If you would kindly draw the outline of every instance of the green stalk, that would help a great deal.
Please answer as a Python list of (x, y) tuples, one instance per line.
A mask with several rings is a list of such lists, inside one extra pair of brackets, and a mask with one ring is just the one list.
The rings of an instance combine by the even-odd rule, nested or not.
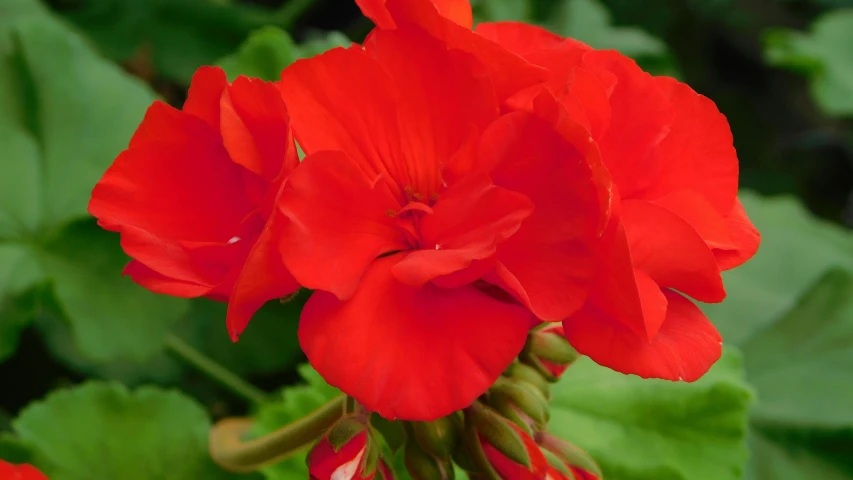
[(308, 415), (265, 436), (247, 441), (241, 440), (251, 432), (252, 420), (245, 418), (230, 418), (219, 422), (211, 430), (209, 444), (211, 456), (216, 463), (226, 470), (239, 473), (255, 471), (264, 466), (281, 460), (311, 446), (343, 416), (344, 410), (345, 396), (341, 395)]
[(166, 339), (166, 346), (172, 353), (235, 394), (253, 404), (258, 405), (264, 403), (268, 400), (267, 394), (224, 367), (195, 348), (174, 334), (169, 334)]

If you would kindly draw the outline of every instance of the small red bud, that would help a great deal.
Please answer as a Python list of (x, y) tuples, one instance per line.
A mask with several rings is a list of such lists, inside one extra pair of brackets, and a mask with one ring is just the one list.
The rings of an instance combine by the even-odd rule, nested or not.
[(523, 358), (535, 368), (550, 381), (554, 382), (561, 376), (570, 365), (580, 357), (579, 353), (573, 348), (565, 337), (562, 325), (558, 324), (549, 324), (543, 327), (533, 330), (529, 335)]
[(577, 480), (600, 480), (603, 478), (600, 467), (590, 455), (582, 449), (566, 441), (546, 432), (538, 432), (536, 438), (536, 440), (543, 450), (551, 453), (562, 461)]
[(348, 419), (344, 419), (333, 427), (314, 447), (309, 454), (307, 461), (309, 469), (310, 480), (372, 480), (375, 475), (376, 468), (369, 468), (369, 460), (377, 449), (371, 443), (366, 426), (359, 431), (354, 431), (355, 424)]
[(471, 421), (473, 419), (482, 451), (491, 468), (502, 478), (509, 480), (544, 480), (549, 465), (544, 455), (532, 437), (521, 428), (488, 407), (477, 406), (472, 409)]

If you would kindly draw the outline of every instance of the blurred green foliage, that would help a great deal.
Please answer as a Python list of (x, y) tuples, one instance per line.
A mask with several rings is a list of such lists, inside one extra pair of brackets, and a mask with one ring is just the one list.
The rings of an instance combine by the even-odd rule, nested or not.
[[(152, 99), (164, 96), (178, 106), (192, 72), (202, 64), (219, 64), (231, 78), (243, 74), (273, 80), (291, 62), (349, 42), (365, 29), (355, 10), (336, 2), (279, 1), (205, 0), (0, 0), (0, 391), (0, 458), (34, 462), (59, 480), (233, 478), (210, 463), (205, 452), (206, 435), (213, 418), (247, 412), (246, 402), (181, 361), (169, 345), (185, 341), (211, 362), (279, 393), (251, 410), (257, 418), (256, 434), (267, 433), (313, 410), (338, 393), (307, 366), (302, 366), (295, 330), (306, 294), (285, 305), (270, 303), (258, 314), (238, 344), (231, 344), (224, 327), (224, 306), (207, 300), (188, 301), (153, 295), (119, 276), (125, 262), (116, 235), (100, 230), (85, 211), (91, 187), (128, 140)], [(853, 382), (853, 233), (838, 224), (853, 223), (849, 200), (853, 185), (853, 13), (847, 0), (690, 0), (685, 2), (617, 0), (476, 0), (474, 4), (477, 21), (524, 20), (603, 48), (618, 49), (654, 73), (678, 76), (715, 100), (733, 125), (745, 185), (762, 193), (787, 193), (778, 199), (744, 191), (742, 201), (764, 238), (760, 252), (750, 263), (725, 275), (729, 297), (723, 304), (703, 306), (725, 337), (726, 355), (705, 378), (691, 385), (624, 377), (581, 359), (554, 389), (552, 429), (595, 454), (610, 480), (772, 480), (853, 479)], [(262, 471), (270, 480), (306, 477), (302, 454)], [(829, 220), (815, 220), (810, 208)]]

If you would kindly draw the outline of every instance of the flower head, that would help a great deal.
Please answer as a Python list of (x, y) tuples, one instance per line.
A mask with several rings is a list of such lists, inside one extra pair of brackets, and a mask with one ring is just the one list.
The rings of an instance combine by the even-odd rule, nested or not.
[(46, 476), (33, 466), (27, 464), (15, 465), (0, 460), (0, 479), (7, 480), (48, 480)]
[(293, 119), (294, 134), (308, 155), (288, 180), (279, 203), (282, 216), (281, 252), (286, 266), (302, 286), (316, 290), (304, 308), (298, 336), (311, 364), (332, 384), (384, 417), (429, 421), (465, 407), (486, 390), (521, 350), (534, 316), (558, 322), (583, 306), (594, 270), (592, 251), (605, 210), (599, 191), (605, 179), (597, 178), (597, 157), (588, 150), (588, 136), (556, 128), (535, 111), (501, 116), (494, 90), (475, 59), (417, 30), (375, 31), (363, 47), (340, 48), (312, 59), (297, 62), (282, 73), (281, 91)]
[(597, 246), (597, 270), (589, 299), (582, 310), (564, 319), (565, 334), (577, 351), (617, 371), (651, 377), (692, 381), (702, 376), (721, 355), (721, 338), (713, 326), (688, 297), (705, 302), (720, 302), (726, 295), (719, 272), (742, 264), (756, 252), (760, 238), (737, 199), (738, 163), (729, 126), (713, 102), (674, 79), (646, 74), (631, 60), (614, 51), (597, 51), (580, 42), (560, 37), (538, 27), (513, 22), (481, 23), (474, 33), (457, 24), (430, 1), (385, 0), (386, 12), (394, 22), (377, 21), (378, 28), (421, 28), (452, 47), (458, 45), (476, 56), (484, 65), (505, 111), (537, 111), (547, 97), (558, 102), (548, 118), (555, 124), (580, 125), (601, 154), (603, 165), (613, 182), (612, 194), (613, 210), (603, 239)]
[(525, 111), (533, 110), (541, 95), (551, 95), (561, 104), (555, 120), (582, 123), (601, 151), (602, 160), (613, 180), (613, 211), (607, 230), (598, 250), (599, 267), (585, 308), (564, 320), (565, 334), (578, 351), (615, 370), (640, 376), (692, 381), (702, 376), (721, 355), (721, 338), (709, 320), (687, 297), (706, 302), (721, 302), (726, 294), (719, 272), (742, 264), (756, 252), (760, 237), (747, 218), (737, 198), (738, 162), (728, 123), (712, 102), (674, 79), (646, 74), (631, 60), (613, 51), (597, 51), (577, 41), (556, 37), (536, 27), (513, 23), (481, 24), (477, 32), (550, 71), (550, 78), (543, 84), (525, 89), (506, 99), (507, 108)]
[(150, 107), (126, 150), (121, 153), (94, 189), (88, 209), (105, 229), (121, 232), (121, 245), (132, 259), (125, 271), (134, 281), (155, 292), (184, 297), (206, 297), (229, 302), (228, 330), (234, 338), (244, 329), (251, 316), (265, 301), (291, 293), (299, 287), (284, 268), (273, 241), (275, 234), (273, 207), (281, 186), (298, 161), (289, 126), (290, 120), (278, 90), (270, 83), (241, 76), (230, 86), (221, 68), (203, 67), (194, 75), (187, 100), (181, 111), (158, 101)]

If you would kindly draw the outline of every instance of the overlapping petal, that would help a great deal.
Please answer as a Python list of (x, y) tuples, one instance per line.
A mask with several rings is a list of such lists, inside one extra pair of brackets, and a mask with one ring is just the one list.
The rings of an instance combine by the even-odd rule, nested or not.
[(605, 209), (600, 205), (594, 173), (585, 155), (569, 140), (543, 119), (528, 113), (507, 114), (492, 125), (481, 139), (477, 169), (487, 170), (497, 186), (525, 194), (536, 205), (533, 214), (525, 220), (518, 232), (499, 246), (497, 257), (501, 266), (496, 273), (499, 283), (509, 289), (542, 320), (559, 321), (577, 310), (585, 301), (595, 269), (592, 252), (600, 216)]
[[(236, 318), (229, 317), (230, 331), (236, 336), (254, 312), (264, 301), (292, 292), (297, 286), (283, 268), (280, 256), (270, 249), (271, 234), (263, 234), (273, 211), (273, 204), (282, 183), (298, 161), (289, 127), (290, 119), (277, 88), (271, 83), (240, 77), (230, 86), (222, 70), (204, 66), (194, 76), (185, 108), (180, 111), (158, 101), (151, 106), (127, 149), (121, 153), (93, 190), (89, 210), (104, 228), (120, 232), (122, 247), (133, 260), (124, 271), (135, 281), (156, 292), (186, 297), (206, 296), (213, 299), (232, 302), (231, 312), (239, 312)], [(232, 295), (247, 261), (252, 276), (260, 277), (275, 271), (277, 283), (263, 292), (253, 291)], [(257, 252), (264, 252), (262, 261), (258, 261)]]
[(368, 409), (390, 419), (433, 420), (467, 406), (491, 385), (522, 349), (530, 325), (529, 314), (524, 308), (496, 300), (470, 286), (446, 289), (427, 284), (420, 288), (406, 286), (394, 278), (391, 270), (398, 259), (396, 255), (379, 259), (369, 267), (354, 295), (344, 302), (330, 293), (318, 291), (310, 298), (303, 312), (299, 331), (300, 343), (310, 362), (328, 382), (353, 396)]
[(280, 237), (282, 258), (299, 283), (307, 288), (328, 291), (342, 299), (349, 298), (355, 292), (368, 265), (382, 254), (407, 249), (406, 238), (398, 227), (392, 213), (401, 207), (389, 189), (382, 175), (370, 177), (356, 162), (340, 151), (325, 151), (308, 156), (290, 177), (282, 193), (279, 205), (285, 219), (282, 223)]
[(675, 380), (696, 381), (720, 358), (722, 352), (721, 337), (714, 327), (701, 311), (688, 299), (673, 291), (665, 290), (664, 294), (668, 304), (666, 318), (656, 336), (651, 341), (631, 330), (617, 320), (600, 310), (596, 305), (589, 303), (577, 314), (562, 323), (567, 337), (578, 351), (600, 364), (626, 374), (635, 374), (645, 378), (662, 378)]

